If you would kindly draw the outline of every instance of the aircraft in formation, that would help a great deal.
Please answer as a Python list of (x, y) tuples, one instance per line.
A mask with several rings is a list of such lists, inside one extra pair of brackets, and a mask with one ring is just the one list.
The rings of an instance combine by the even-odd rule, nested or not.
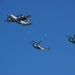
[[(23, 16), (22, 14), (20, 15), (14, 16), (13, 14), (9, 14), (7, 18), (8, 19), (4, 21), (9, 22), (15, 22), (22, 25), (23, 26), (28, 26), (32, 24), (31, 22), (30, 24), (30, 19), (31, 15)], [(37, 43), (38, 42), (33, 41), (33, 42), (32, 46), (37, 49), (44, 51), (49, 51), (50, 48), (45, 48), (40, 45), (41, 41)], [(68, 36), (67, 34), (67, 38), (70, 38), (68, 40), (73, 43), (75, 44), (75, 34), (74, 37)]]
[(37, 49), (44, 51), (49, 51), (50, 48), (45, 48), (40, 45), (41, 41), (37, 43), (38, 42), (33, 41), (33, 42), (32, 46)]
[(27, 16), (20, 15), (14, 16), (13, 14), (9, 14), (7, 18), (8, 19), (4, 21), (9, 22), (15, 22), (22, 25), (23, 26), (28, 26), (32, 24), (31, 22), (30, 24), (30, 19), (31, 15), (27, 15)]
[(71, 42), (75, 44), (75, 35), (72, 37), (67, 35), (67, 38), (70, 38), (68, 40)]
[[(13, 14), (9, 14), (7, 18), (8, 19), (4, 21), (9, 22), (15, 22), (22, 25), (23, 26), (28, 26), (32, 24), (31, 22), (30, 24), (30, 19), (31, 15), (23, 16), (22, 14), (20, 15), (14, 16)], [(34, 41), (33, 42), (35, 43), (32, 44), (34, 48), (44, 51), (49, 51), (49, 48), (45, 48), (40, 45), (41, 41), (38, 43)]]

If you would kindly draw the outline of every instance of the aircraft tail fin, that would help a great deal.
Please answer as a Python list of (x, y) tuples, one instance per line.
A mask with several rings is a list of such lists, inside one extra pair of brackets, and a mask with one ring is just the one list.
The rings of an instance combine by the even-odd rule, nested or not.
[(31, 15), (26, 15), (28, 16), (24, 16), (27, 18), (31, 17)]
[(52, 48), (45, 48), (45, 51), (48, 51)]

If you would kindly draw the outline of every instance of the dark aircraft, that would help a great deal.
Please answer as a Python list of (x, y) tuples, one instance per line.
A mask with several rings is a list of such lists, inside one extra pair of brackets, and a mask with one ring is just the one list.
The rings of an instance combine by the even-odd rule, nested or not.
[(33, 41), (33, 44), (32, 44), (34, 48), (44, 51), (49, 51), (49, 48), (45, 48), (40, 45), (41, 41), (37, 43), (38, 42)]

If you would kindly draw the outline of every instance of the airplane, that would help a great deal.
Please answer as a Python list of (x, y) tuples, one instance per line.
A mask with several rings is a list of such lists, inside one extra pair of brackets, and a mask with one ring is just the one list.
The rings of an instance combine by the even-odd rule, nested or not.
[(67, 36), (69, 39), (68, 40), (73, 43), (75, 44), (75, 34), (74, 37), (72, 37), (67, 35)]
[(34, 48), (44, 51), (49, 51), (50, 48), (44, 48), (40, 45), (41, 41), (39, 42), (38, 43), (32, 40), (33, 42), (33, 44), (32, 44)]
[(9, 14), (7, 18), (8, 19), (4, 21), (9, 22), (15, 22), (22, 25), (23, 26), (28, 26), (32, 24), (31, 22), (30, 24), (30, 19), (31, 15), (23, 16), (22, 14), (20, 15), (14, 16), (13, 14)]

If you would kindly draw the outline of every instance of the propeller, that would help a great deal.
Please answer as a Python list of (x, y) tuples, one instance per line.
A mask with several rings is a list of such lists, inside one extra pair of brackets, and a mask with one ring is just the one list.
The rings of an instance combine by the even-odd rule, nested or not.
[(32, 40), (32, 42), (36, 43), (36, 42)]
[(21, 16), (17, 15), (18, 18)]
[(43, 41), (38, 41), (40, 42), (36, 44), (39, 44)]
[(38, 43), (32, 40), (32, 42), (39, 44), (43, 41), (39, 41)]
[(17, 15), (18, 19), (20, 17), (23, 17), (22, 13), (21, 15)]
[(20, 16), (21, 17), (23, 17), (22, 13)]

